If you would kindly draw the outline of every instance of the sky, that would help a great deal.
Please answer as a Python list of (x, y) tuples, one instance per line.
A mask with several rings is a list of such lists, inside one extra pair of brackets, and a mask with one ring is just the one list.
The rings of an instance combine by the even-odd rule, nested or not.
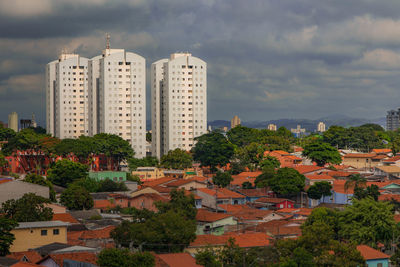
[[(146, 58), (147, 70), (152, 62), (167, 57), (173, 52), (187, 51), (207, 62), (208, 70), (208, 120), (230, 119), (236, 114), (244, 121), (269, 120), (283, 118), (300, 118), (315, 119), (333, 114), (339, 114), (361, 118), (375, 118), (385, 116), (387, 110), (400, 108), (400, 0), (332, 0), (328, 1), (314, 0), (158, 0), (0, 0), (0, 121), (7, 121), (7, 115), (15, 110), (22, 118), (30, 118), (32, 112), (43, 127), (45, 122), (45, 92), (44, 88), (45, 64), (57, 58), (62, 49), (90, 58), (99, 54), (105, 46), (105, 36), (108, 32), (111, 37), (111, 48), (123, 48)], [(146, 96), (149, 100), (150, 94), (148, 83)], [(149, 119), (149, 104), (147, 115)]]

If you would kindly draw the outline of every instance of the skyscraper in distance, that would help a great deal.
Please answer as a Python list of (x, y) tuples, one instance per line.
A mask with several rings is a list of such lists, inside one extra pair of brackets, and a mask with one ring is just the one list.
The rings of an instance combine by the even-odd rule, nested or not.
[(18, 114), (15, 112), (13, 112), (8, 115), (8, 128), (9, 128), (15, 131), (16, 132), (18, 132)]
[(241, 124), (241, 121), (239, 117), (235, 115), (232, 119), (231, 122), (231, 129), (232, 129)]
[(159, 158), (170, 150), (178, 148), (188, 151), (193, 147), (195, 143), (194, 138), (206, 133), (207, 131), (207, 67), (206, 62), (188, 53), (174, 53), (167, 59), (162, 59), (155, 62), (151, 65), (151, 91), (152, 155)]

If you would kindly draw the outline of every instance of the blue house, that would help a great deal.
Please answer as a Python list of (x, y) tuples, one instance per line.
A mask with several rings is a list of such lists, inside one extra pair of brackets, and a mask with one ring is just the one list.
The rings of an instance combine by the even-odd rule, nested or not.
[(358, 248), (357, 249), (366, 261), (367, 266), (370, 267), (388, 267), (389, 265), (389, 260), (390, 256), (366, 245), (360, 245), (356, 247)]

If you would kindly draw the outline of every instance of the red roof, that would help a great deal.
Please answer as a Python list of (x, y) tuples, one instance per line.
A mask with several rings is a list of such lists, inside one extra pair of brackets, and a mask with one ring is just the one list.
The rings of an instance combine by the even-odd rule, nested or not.
[(309, 175), (305, 175), (307, 179), (312, 180), (328, 180), (332, 181), (335, 180), (333, 177), (325, 174), (315, 175), (307, 174)]
[(192, 182), (199, 183), (199, 181), (190, 179), (179, 179), (179, 180), (171, 182), (166, 184), (167, 187), (178, 187)]
[(96, 209), (103, 209), (112, 208), (116, 207), (115, 201), (108, 200), (96, 199), (98, 200), (94, 200), (94, 204), (93, 208)]
[(277, 210), (277, 212), (282, 213), (286, 213), (297, 214), (307, 216), (311, 215), (311, 213), (313, 209), (309, 208), (285, 208)]
[(326, 171), (328, 172), (323, 172), (320, 174), (330, 175), (328, 176), (335, 177), (346, 177), (350, 176), (354, 174), (357, 174), (357, 172), (353, 172), (339, 171)]
[(357, 245), (357, 249), (361, 254), (365, 260), (386, 259), (390, 258), (390, 256), (377, 250), (370, 247), (366, 245), (359, 245), (358, 247)]
[(85, 240), (100, 239), (109, 239), (110, 237), (110, 233), (114, 228), (115, 230), (115, 226), (107, 226), (107, 227), (100, 229), (93, 230), (77, 231), (72, 231), (67, 233), (68, 244), (73, 245), (85, 245)]
[(250, 208), (250, 207), (244, 204), (237, 205), (231, 204), (219, 204), (218, 207), (224, 210), (228, 213), (232, 213), (237, 211)]
[(42, 258), (42, 257), (37, 251), (32, 250), (32, 251), (14, 252), (13, 252), (9, 255), (6, 256), (17, 260), (22, 261), (24, 257), (25, 257), (27, 261), (31, 263), (35, 263), (41, 260)]
[(219, 235), (221, 236), (211, 235), (198, 235), (195, 241), (190, 244), (190, 247), (201, 247), (209, 245), (221, 245), (221, 246), (226, 244), (230, 238), (234, 238), (236, 244), (240, 247), (262, 247), (270, 245), (270, 241), (271, 237), (264, 233), (228, 233), (230, 234)]
[(79, 221), (78, 221), (68, 213), (56, 213), (58, 214), (53, 214), (53, 216), (52, 220), (55, 221), (59, 221), (71, 223), (79, 223)]
[(395, 222), (398, 223), (400, 222), (400, 215), (399, 214), (395, 214), (394, 217)]
[(322, 167), (311, 165), (298, 165), (300, 166), (291, 167), (296, 170), (301, 174), (305, 174), (307, 173), (316, 171), (324, 169), (324, 167)]
[(196, 260), (188, 253), (171, 253), (167, 254), (157, 254), (154, 256), (160, 259), (166, 264), (171, 267), (179, 267), (183, 266), (188, 267), (201, 267), (201, 265), (196, 264)]
[(234, 175), (232, 176), (233, 178), (238, 177), (246, 177), (255, 178), (263, 173), (260, 171), (255, 171), (253, 172), (243, 172), (237, 175)]
[(400, 160), (400, 155), (396, 155), (396, 156), (383, 160), (383, 162), (394, 162)]
[(197, 221), (208, 222), (213, 222), (224, 219), (230, 217), (232, 217), (232, 215), (225, 213), (217, 213), (208, 211), (204, 209), (198, 209), (197, 212), (196, 219)]
[(96, 266), (97, 258), (96, 254), (92, 253), (84, 252), (72, 252), (72, 253), (52, 254), (49, 256), (61, 267), (63, 266), (63, 261), (66, 259), (82, 262), (90, 263)]
[(371, 158), (376, 156), (376, 153), (351, 153), (344, 155), (344, 158)]
[(252, 208), (247, 208), (249, 209), (243, 209), (233, 212), (232, 211), (232, 215), (240, 220), (261, 220), (267, 216), (275, 212), (271, 210), (264, 210)]
[(258, 199), (254, 202), (269, 203), (274, 203), (278, 204), (284, 202), (284, 201), (288, 201), (294, 203), (294, 201), (288, 199), (282, 198), (273, 198), (263, 197)]
[(391, 201), (393, 199), (399, 202), (400, 202), (400, 195), (398, 194), (382, 194), (378, 196), (378, 200), (381, 201)]
[(150, 187), (165, 184), (172, 181), (176, 180), (176, 178), (168, 177), (161, 177), (163, 178), (153, 179), (155, 180), (145, 181), (142, 185), (142, 187)]
[(238, 189), (237, 191), (242, 194), (248, 197), (262, 197), (267, 196), (269, 195), (269, 191), (265, 188), (257, 188), (253, 189)]
[(385, 149), (372, 149), (372, 152), (379, 153), (392, 153), (392, 150), (387, 148), (383, 148)]
[(238, 193), (232, 191), (225, 188), (213, 189), (204, 188), (200, 188), (196, 190), (212, 196), (215, 196), (217, 191), (217, 198), (220, 199), (241, 198), (245, 198), (246, 197)]
[(11, 267), (35, 267), (33, 266), (40, 267), (44, 267), (43, 265), (39, 265), (31, 263), (25, 262), (20, 262), (16, 263), (10, 266)]
[(231, 181), (231, 185), (242, 186), (243, 183), (245, 182), (249, 182), (254, 185), (255, 179), (257, 178), (251, 177), (235, 177), (231, 176), (233, 177), (233, 181)]

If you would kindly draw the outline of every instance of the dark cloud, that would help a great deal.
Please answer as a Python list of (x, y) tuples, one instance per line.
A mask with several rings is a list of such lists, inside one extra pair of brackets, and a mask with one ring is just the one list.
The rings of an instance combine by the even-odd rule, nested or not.
[(16, 111), (27, 118), (34, 111), (42, 124), (45, 120), (44, 70), (45, 64), (57, 58), (58, 53), (64, 48), (90, 58), (100, 53), (104, 46), (104, 34), (110, 32), (112, 47), (121, 48), (140, 54), (146, 58), (148, 66), (155, 61), (177, 51), (189, 51), (208, 62), (208, 119), (228, 119), (237, 114), (244, 120), (262, 120), (282, 118), (316, 118), (338, 113), (358, 117), (382, 117), (387, 109), (397, 108), (400, 95), (398, 74), (400, 66), (400, 2), (396, 0), (378, 1), (355, 0), (350, 2), (345, 0), (329, 1), (307, 0), (291, 1), (243, 0), (211, 0), (197, 1), (175, 0), (164, 1), (146, 0), (72, 0), (68, 1), (34, 0), (5, 0), (0, 2), (0, 120), (6, 120), (9, 112)]

